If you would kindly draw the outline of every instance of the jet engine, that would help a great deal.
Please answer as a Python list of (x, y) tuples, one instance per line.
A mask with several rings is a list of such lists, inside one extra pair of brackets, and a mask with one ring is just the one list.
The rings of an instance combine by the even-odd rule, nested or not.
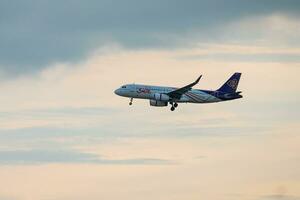
[(170, 99), (170, 98), (167, 94), (155, 93), (154, 95), (154, 99), (158, 101), (169, 101)]
[(151, 99), (150, 102), (150, 106), (154, 106), (161, 107), (169, 105), (168, 104), (168, 102), (163, 101), (159, 101)]

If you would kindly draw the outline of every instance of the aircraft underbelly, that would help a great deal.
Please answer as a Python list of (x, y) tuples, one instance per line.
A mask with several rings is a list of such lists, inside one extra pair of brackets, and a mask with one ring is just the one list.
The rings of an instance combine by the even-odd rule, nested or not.
[(149, 93), (139, 93), (135, 92), (133, 95), (133, 98), (148, 99), (153, 99), (153, 94)]
[[(177, 100), (177, 102), (182, 103), (209, 103), (222, 101), (220, 99), (215, 97), (215, 96), (205, 93), (187, 92), (179, 99), (181, 100)], [(142, 93), (136, 92), (131, 91), (130, 94), (128, 94), (129, 97), (143, 99), (154, 99), (154, 93), (151, 92), (147, 93)]]

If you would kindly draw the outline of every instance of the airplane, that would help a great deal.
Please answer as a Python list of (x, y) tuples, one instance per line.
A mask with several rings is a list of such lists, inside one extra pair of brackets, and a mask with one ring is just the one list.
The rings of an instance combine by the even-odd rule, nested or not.
[(150, 106), (162, 107), (166, 106), (171, 105), (171, 111), (173, 111), (178, 107), (178, 103), (211, 103), (216, 102), (227, 101), (242, 98), (241, 91), (236, 91), (242, 73), (235, 72), (219, 89), (213, 91), (211, 90), (193, 89), (192, 87), (196, 85), (201, 80), (202, 74), (192, 83), (180, 88), (169, 87), (159, 86), (143, 85), (139, 84), (127, 84), (122, 86), (114, 91), (117, 95), (124, 97), (130, 98), (129, 106), (130, 104), (131, 106), (134, 98), (141, 99), (148, 99), (150, 102)]

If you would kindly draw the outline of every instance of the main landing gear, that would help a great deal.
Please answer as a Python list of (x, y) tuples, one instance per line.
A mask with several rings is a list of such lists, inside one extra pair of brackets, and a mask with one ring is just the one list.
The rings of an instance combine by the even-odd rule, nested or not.
[(177, 106), (178, 108), (178, 104), (175, 102), (176, 103), (171, 102), (170, 104), (172, 105), (170, 110), (173, 111), (174, 111)]
[(129, 106), (130, 105), (132, 105), (133, 99), (134, 98), (130, 98)]

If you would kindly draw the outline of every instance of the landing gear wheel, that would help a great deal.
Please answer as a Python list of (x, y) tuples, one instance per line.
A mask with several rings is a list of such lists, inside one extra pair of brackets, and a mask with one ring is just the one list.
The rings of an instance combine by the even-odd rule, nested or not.
[(130, 105), (132, 105), (133, 99), (134, 98), (130, 98), (129, 106)]
[(174, 103), (174, 104), (175, 109), (178, 105), (177, 103)]
[(174, 111), (175, 109), (176, 108), (172, 106), (171, 109), (171, 111)]

